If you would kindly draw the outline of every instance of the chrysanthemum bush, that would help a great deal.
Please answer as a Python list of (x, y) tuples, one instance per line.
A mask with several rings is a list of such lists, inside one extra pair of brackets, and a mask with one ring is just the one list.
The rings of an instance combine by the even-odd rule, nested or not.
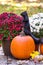
[(43, 38), (43, 13), (40, 13), (32, 15), (32, 17), (30, 17), (30, 24), (32, 33), (37, 37), (41, 38), (42, 36)]
[(17, 15), (13, 13), (9, 13), (3, 12), (5, 13), (0, 14), (0, 40), (1, 40), (6, 37), (8, 40), (9, 40), (16, 36), (17, 35), (19, 35), (21, 30), (22, 30), (23, 24), (22, 20), (23, 22), (23, 17), (19, 15)]

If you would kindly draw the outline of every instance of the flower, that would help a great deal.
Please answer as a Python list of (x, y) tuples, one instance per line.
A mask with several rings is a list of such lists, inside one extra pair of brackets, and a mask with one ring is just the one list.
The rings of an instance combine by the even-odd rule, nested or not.
[(5, 12), (5, 13), (0, 14), (0, 40), (2, 40), (5, 36), (8, 40), (11, 39), (17, 35), (19, 35), (20, 31), (22, 30), (23, 24), (23, 17), (19, 15), (13, 13), (9, 13)]
[(37, 55), (41, 54), (37, 51), (33, 51), (30, 55), (33, 60)]

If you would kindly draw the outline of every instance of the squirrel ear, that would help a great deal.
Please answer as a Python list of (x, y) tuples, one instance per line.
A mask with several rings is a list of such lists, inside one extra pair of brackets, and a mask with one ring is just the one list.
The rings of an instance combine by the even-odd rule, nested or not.
[(22, 15), (24, 19), (23, 22), (29, 22), (29, 20), (28, 15), (26, 11), (25, 11), (21, 13), (21, 17)]
[(20, 14), (23, 16), (27, 15), (27, 12), (25, 11)]

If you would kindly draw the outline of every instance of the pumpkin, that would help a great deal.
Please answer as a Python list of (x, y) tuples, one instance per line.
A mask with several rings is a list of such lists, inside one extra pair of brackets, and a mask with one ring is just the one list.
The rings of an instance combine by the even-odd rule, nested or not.
[(30, 53), (32, 53), (35, 49), (35, 44), (33, 38), (29, 36), (19, 36), (21, 35), (17, 36), (14, 38), (13, 39), (11, 43), (10, 49), (13, 56), (14, 57), (20, 59), (28, 59), (30, 57)]
[(43, 44), (40, 44), (40, 53), (43, 54)]

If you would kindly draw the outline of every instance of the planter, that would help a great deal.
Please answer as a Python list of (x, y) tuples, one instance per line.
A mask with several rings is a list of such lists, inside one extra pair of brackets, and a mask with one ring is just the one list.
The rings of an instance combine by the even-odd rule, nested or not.
[(10, 48), (11, 40), (7, 40), (5, 37), (2, 41), (2, 45), (4, 53), (6, 56), (12, 56), (10, 50)]

